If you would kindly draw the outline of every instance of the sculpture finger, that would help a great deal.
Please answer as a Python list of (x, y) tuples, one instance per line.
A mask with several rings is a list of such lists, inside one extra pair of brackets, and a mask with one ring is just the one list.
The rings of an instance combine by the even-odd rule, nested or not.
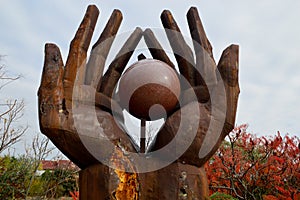
[(147, 28), (144, 32), (143, 35), (146, 43), (151, 54), (154, 59), (160, 60), (166, 63), (171, 67), (174, 69), (175, 69), (175, 67), (171, 60), (169, 58), (165, 51), (163, 49), (159, 42), (156, 38), (154, 34), (151, 29)]
[(96, 43), (93, 46), (89, 60), (87, 64), (86, 70), (85, 83), (86, 85), (90, 85), (95, 88), (96, 88), (102, 76), (105, 63), (113, 42), (121, 24), (123, 18), (120, 10), (115, 9), (111, 15), (105, 27)]
[(215, 85), (217, 81), (216, 75), (215, 73), (216, 65), (213, 56), (212, 47), (207, 37), (196, 7), (191, 7), (188, 12), (187, 14), (187, 18), (191, 36), (193, 40), (193, 44), (196, 57), (196, 67), (198, 71), (197, 73), (196, 71), (196, 85), (202, 85), (200, 86), (211, 85)]
[(217, 67), (220, 73), (221, 77), (217, 77), (220, 79), (221, 78), (224, 83), (226, 94), (227, 105), (226, 118), (226, 123), (228, 124), (228, 128), (226, 129), (224, 133), (224, 137), (234, 128), (238, 99), (239, 92), (240, 92), (238, 79), (239, 61), (239, 46), (237, 45), (231, 45), (224, 50), (222, 54), (219, 62)]
[(235, 121), (238, 101), (239, 92), (240, 92), (238, 80), (238, 65), (239, 59), (238, 61), (239, 47), (236, 45), (231, 45), (223, 51), (222, 55), (218, 64), (218, 71), (220, 72), (217, 76), (219, 82), (216, 86), (223, 86), (225, 89), (225, 96), (219, 95), (218, 91), (213, 98), (216, 98), (222, 108), (225, 105), (224, 114), (222, 109), (214, 109), (217, 110), (215, 117), (214, 115), (211, 119), (221, 121), (217, 118), (225, 117), (224, 124), (219, 124), (221, 127), (221, 133), (216, 136), (212, 136), (217, 133), (212, 132), (205, 137), (214, 137), (215, 145), (202, 157), (201, 155), (202, 164), (203, 164), (210, 159), (219, 147), (224, 139), (233, 129), (235, 125)]
[(182, 92), (181, 97), (181, 106), (183, 106), (195, 100), (194, 98), (195, 96), (196, 95), (198, 102), (202, 103), (206, 103), (208, 102), (210, 98), (210, 94), (208, 89), (206, 85), (201, 85), (197, 86), (194, 87), (190, 88), (189, 88)]
[(193, 86), (195, 85), (195, 78), (194, 73), (195, 69), (194, 68), (195, 64), (193, 55), (192, 51), (185, 41), (175, 20), (172, 15), (170, 11), (166, 10), (164, 10), (161, 15), (161, 20), (164, 27), (170, 44), (173, 50), (176, 60), (177, 61), (180, 73), (185, 77), (192, 87)]
[[(191, 7), (188, 12), (187, 14), (187, 18), (190, 31), (191, 35), (193, 40), (201, 45), (204, 50), (206, 50), (210, 57), (214, 60), (212, 49), (210, 42), (207, 37), (199, 15), (198, 11), (196, 7)], [(199, 50), (196, 45), (195, 50), (199, 51)]]
[(59, 116), (65, 112), (64, 104), (63, 75), (64, 74), (63, 63), (60, 51), (58, 47), (54, 44), (45, 44), (45, 51), (44, 64), (41, 82), (38, 92), (39, 110), (40, 125), (41, 129), (50, 126), (54, 125), (59, 126)]
[(117, 83), (121, 75), (132, 55), (141, 38), (143, 33), (142, 29), (138, 27), (135, 30), (129, 37), (122, 47), (118, 53), (115, 58), (109, 66), (109, 67), (105, 74), (102, 78), (100, 82), (98, 83), (97, 90), (98, 91), (104, 94), (109, 97), (112, 97), (112, 94)]
[(75, 36), (70, 45), (70, 49), (65, 68), (64, 77), (64, 88), (67, 108), (71, 107), (72, 96), (72, 92), (75, 79), (77, 74), (79, 74), (79, 79), (83, 79), (85, 72), (85, 68), (87, 52), (96, 23), (99, 13), (99, 11), (97, 7), (93, 5), (88, 6), (86, 13), (75, 35)]

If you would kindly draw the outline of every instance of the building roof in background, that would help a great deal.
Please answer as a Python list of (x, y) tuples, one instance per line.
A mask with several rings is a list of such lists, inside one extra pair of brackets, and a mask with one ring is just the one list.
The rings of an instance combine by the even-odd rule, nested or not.
[(75, 170), (79, 170), (79, 166), (78, 168), (74, 163), (69, 160), (59, 160), (55, 161), (47, 160), (43, 160), (41, 161), (42, 167), (42, 169), (45, 170), (49, 170), (62, 169)]

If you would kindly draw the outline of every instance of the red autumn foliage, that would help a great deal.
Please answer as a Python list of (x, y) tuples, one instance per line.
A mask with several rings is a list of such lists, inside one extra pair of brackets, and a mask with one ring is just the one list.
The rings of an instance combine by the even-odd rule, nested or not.
[(216, 192), (228, 194), (239, 199), (262, 199), (266, 200), (283, 199), (300, 200), (300, 149), (299, 138), (295, 136), (291, 137), (287, 135), (283, 137), (279, 132), (273, 137), (258, 136), (246, 132), (247, 125), (241, 125), (233, 130), (213, 157), (206, 165), (206, 168), (211, 194)]
[(75, 192), (70, 192), (70, 194), (73, 200), (79, 200), (79, 191), (73, 191)]

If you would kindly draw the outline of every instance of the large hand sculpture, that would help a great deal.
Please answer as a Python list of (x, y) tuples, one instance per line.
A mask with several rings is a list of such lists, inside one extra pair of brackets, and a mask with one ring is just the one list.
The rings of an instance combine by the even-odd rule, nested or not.
[[(93, 47), (88, 62), (86, 62), (87, 53), (99, 12), (95, 6), (89, 6), (82, 22), (70, 46), (69, 55), (64, 66), (59, 49), (55, 44), (45, 44), (45, 60), (41, 83), (38, 94), (39, 100), (39, 115), (41, 131), (69, 158), (82, 169), (80, 173), (80, 199), (201, 199), (208, 197), (208, 189), (203, 165), (211, 157), (225, 137), (234, 127), (239, 90), (238, 81), (238, 46), (234, 45), (229, 46), (223, 53), (217, 66), (213, 59), (212, 48), (207, 38), (198, 15), (196, 8), (191, 8), (187, 15), (189, 26), (194, 47), (194, 54), (183, 38), (177, 25), (170, 12), (165, 10), (162, 14), (161, 18), (176, 59), (179, 70), (178, 74), (181, 79), (181, 95), (178, 106), (167, 116), (165, 123), (157, 135), (156, 139), (143, 157), (145, 159), (154, 155), (153, 166), (166, 161), (170, 163), (153, 171), (141, 170), (141, 163), (128, 156), (128, 152), (135, 153), (138, 158), (138, 149), (124, 127), (122, 113), (117, 99), (113, 100), (114, 90), (135, 48), (143, 36), (154, 59), (160, 60), (175, 68), (150, 29), (142, 31), (139, 27), (131, 34), (120, 50), (104, 75), (102, 76), (104, 64), (115, 36), (119, 28), (122, 18), (121, 12), (117, 10), (113, 12), (100, 37)], [(155, 152), (162, 150), (160, 156), (155, 157)], [(94, 118), (89, 116), (96, 116), (96, 123)], [(170, 144), (171, 148), (164, 148)], [(168, 161), (168, 157), (175, 158)]]

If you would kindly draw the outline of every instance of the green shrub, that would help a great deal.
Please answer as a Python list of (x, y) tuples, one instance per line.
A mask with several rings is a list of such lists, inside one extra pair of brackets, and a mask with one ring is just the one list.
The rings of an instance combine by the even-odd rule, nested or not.
[(78, 186), (76, 180), (77, 172), (63, 169), (59, 169), (52, 171), (47, 170), (40, 176), (36, 176), (35, 171), (36, 161), (33, 159), (25, 156), (21, 156), (17, 158), (13, 157), (6, 156), (0, 159), (0, 199), (13, 199), (17, 198), (24, 199), (26, 198), (26, 194), (31, 197), (51, 197), (58, 198), (64, 196), (70, 196), (70, 192), (74, 191), (78, 191)]
[(210, 199), (212, 200), (237, 200), (237, 199), (227, 194), (217, 192), (213, 194), (210, 196)]

